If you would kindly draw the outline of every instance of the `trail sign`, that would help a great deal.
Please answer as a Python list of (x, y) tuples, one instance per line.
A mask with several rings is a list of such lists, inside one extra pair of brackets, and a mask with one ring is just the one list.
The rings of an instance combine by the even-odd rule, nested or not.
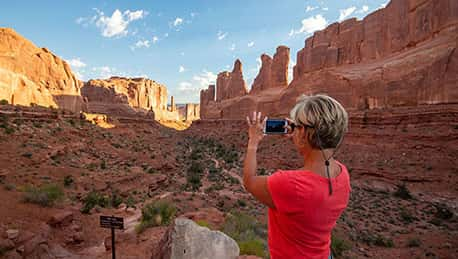
[(122, 229), (120, 230), (124, 229), (124, 225), (123, 218), (119, 217), (109, 216), (100, 216), (100, 226), (104, 228), (107, 228)]
[(124, 225), (123, 218), (119, 217), (109, 216), (100, 216), (100, 226), (103, 228), (110, 228), (111, 230), (112, 244), (112, 258), (114, 259), (116, 258), (115, 239), (115, 229), (124, 229)]

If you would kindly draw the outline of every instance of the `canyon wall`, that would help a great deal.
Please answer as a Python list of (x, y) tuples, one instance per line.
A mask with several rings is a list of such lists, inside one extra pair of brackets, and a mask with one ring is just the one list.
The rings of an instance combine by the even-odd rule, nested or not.
[(264, 90), (277, 87), (287, 87), (288, 83), (288, 69), (290, 58), (290, 49), (285, 46), (279, 46), (276, 51), (274, 55), (273, 59), (266, 54), (261, 54), (261, 67), (259, 73), (254, 81), (251, 89), (249, 94), (256, 94)]
[(0, 28), (0, 100), (6, 100), (9, 104), (28, 106), (34, 104), (47, 107), (53, 107), (78, 112), (85, 110), (85, 105), (80, 93), (81, 82), (74, 76), (69, 65), (64, 61), (45, 48), (39, 48), (13, 30), (8, 28)]
[[(306, 39), (304, 48), (297, 53), (297, 63), (294, 69), (292, 82), (288, 86), (274, 87), (276, 85), (282, 86), (272, 74), (274, 61), (266, 55), (261, 56), (262, 66), (249, 94), (227, 97), (220, 96), (218, 92), (220, 88), (225, 92), (226, 73), (216, 84), (217, 96), (215, 101), (207, 99), (209, 90), (200, 92), (205, 102), (201, 103), (201, 119), (243, 119), (250, 111), (257, 110), (271, 116), (286, 116), (300, 94), (326, 93), (337, 99), (349, 110), (379, 109), (406, 106), (415, 106), (452, 103), (458, 103), (458, 52), (456, 51), (458, 38), (458, 0), (393, 0), (385, 7), (370, 14), (360, 21), (353, 18), (339, 23), (333, 23), (323, 30)], [(278, 69), (283, 76), (284, 70), (284, 63)]]
[(180, 120), (185, 121), (194, 121), (200, 119), (200, 106), (199, 104), (187, 103), (188, 104), (183, 104), (179, 105), (177, 109), (179, 113)]
[(104, 80), (90, 80), (84, 84), (81, 90), (83, 96), (88, 102), (88, 108), (89, 112), (106, 114), (118, 116), (133, 116), (143, 114), (153, 113), (156, 120), (179, 120), (178, 112), (174, 106), (168, 110), (167, 103), (168, 98), (166, 87), (152, 80), (143, 78), (112, 77)]

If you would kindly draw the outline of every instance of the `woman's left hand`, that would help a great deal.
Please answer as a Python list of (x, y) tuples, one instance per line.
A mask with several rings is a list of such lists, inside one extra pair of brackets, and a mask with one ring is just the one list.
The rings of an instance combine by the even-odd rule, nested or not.
[(262, 121), (261, 118), (261, 112), (255, 112), (257, 111), (253, 112), (253, 118), (252, 116), (251, 120), (249, 116), (246, 117), (249, 129), (248, 131), (249, 135), (249, 146), (254, 147), (256, 147), (263, 138), (265, 135), (263, 131), (264, 126), (267, 120), (266, 116)]

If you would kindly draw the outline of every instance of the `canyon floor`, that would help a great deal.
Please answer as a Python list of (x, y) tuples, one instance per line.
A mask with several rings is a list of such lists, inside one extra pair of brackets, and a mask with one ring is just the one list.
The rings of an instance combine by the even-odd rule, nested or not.
[[(162, 199), (177, 208), (177, 216), (186, 216), (213, 229), (227, 230), (227, 222), (231, 215), (247, 215), (256, 225), (256, 236), (265, 250), (267, 209), (251, 197), (243, 188), (241, 182), (241, 170), (247, 138), (245, 121), (194, 121), (191, 126), (180, 123), (170, 123), (165, 126), (152, 120), (129, 118), (110, 118), (110, 127), (90, 123), (76, 115), (48, 109), (2, 106), (0, 110), (0, 195), (3, 201), (0, 210), (0, 258), (39, 258), (40, 254), (59, 254), (66, 258), (111, 258), (103, 242), (110, 236), (110, 231), (99, 227), (99, 215), (114, 215), (124, 217), (126, 230), (118, 232), (117, 254), (119, 258), (149, 258), (166, 230), (166, 226), (149, 228), (138, 234), (135, 229), (140, 219), (142, 206)], [(349, 205), (339, 221), (333, 235), (334, 247), (340, 258), (454, 258), (458, 253), (457, 186), (458, 174), (458, 105), (430, 107), (379, 111), (351, 112), (350, 132), (336, 158), (348, 166), (352, 180), (352, 193)], [(271, 175), (276, 169), (301, 168), (301, 160), (289, 139), (267, 136), (259, 148), (258, 173)], [(34, 200), (29, 195), (39, 187), (53, 186), (64, 193), (57, 200)], [(86, 206), (90, 193), (110, 198), (110, 206)], [(71, 215), (71, 222), (64, 222), (66, 215)]]

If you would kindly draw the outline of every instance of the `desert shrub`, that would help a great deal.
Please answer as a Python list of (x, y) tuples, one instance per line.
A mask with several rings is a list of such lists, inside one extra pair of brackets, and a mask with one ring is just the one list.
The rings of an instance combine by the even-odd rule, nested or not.
[(72, 176), (70, 175), (66, 175), (64, 178), (64, 186), (67, 187), (71, 186), (74, 182), (74, 180)]
[(95, 191), (91, 191), (91, 192), (87, 194), (83, 200), (83, 207), (81, 208), (81, 212), (86, 214), (90, 212), (90, 210), (96, 206), (105, 207), (109, 206), (110, 202), (109, 198), (100, 193)]
[(10, 127), (6, 127), (8, 128), (5, 128), (5, 133), (9, 135), (9, 134), (13, 134), (15, 131), (15, 129)]
[(409, 240), (407, 246), (410, 247), (420, 247), (421, 245), (421, 241), (417, 238), (413, 238)]
[(238, 244), (241, 250), (241, 254), (250, 255), (254, 255), (262, 257), (265, 257), (267, 253), (267, 242), (266, 244), (267, 235), (266, 226), (260, 223), (254, 218), (246, 214), (239, 212), (231, 212), (227, 217), (222, 229), (222, 231), (235, 240)]
[(237, 201), (237, 205), (240, 207), (245, 207), (247, 205), (245, 201), (241, 199), (238, 199)]
[(453, 216), (453, 212), (448, 208), (444, 205), (438, 204), (439, 205), (435, 205), (436, 210), (435, 217), (439, 219), (446, 220), (448, 220), (452, 218)]
[(384, 236), (378, 235), (375, 237), (374, 244), (374, 245), (383, 247), (387, 247), (389, 248), (394, 247), (394, 243), (392, 239), (383, 237)]
[(132, 208), (136, 209), (136, 202), (134, 197), (130, 195), (129, 195), (125, 202), (126, 204), (126, 209), (128, 208)]
[(401, 184), (403, 185), (398, 185), (398, 187), (395, 193), (394, 192), (394, 196), (402, 199), (409, 200), (407, 199), (412, 199), (411, 193), (410, 192), (405, 184)]
[(343, 252), (350, 249), (351, 247), (351, 246), (348, 242), (343, 239), (340, 238), (334, 234), (331, 237), (331, 250), (333, 255), (337, 257), (338, 257), (342, 256)]
[(401, 208), (400, 215), (401, 219), (406, 223), (412, 223), (415, 219), (415, 217), (411, 215), (409, 211), (407, 209), (403, 208)]
[(205, 220), (199, 220), (195, 221), (196, 223), (197, 224), (200, 226), (210, 228), (210, 224)]
[(25, 202), (37, 204), (44, 207), (48, 207), (53, 205), (64, 197), (64, 193), (62, 189), (58, 185), (52, 184), (47, 184), (42, 186), (38, 187), (29, 186), (25, 188), (24, 193), (24, 198), (23, 196)]
[(149, 203), (142, 208), (142, 215), (140, 224), (136, 228), (137, 233), (141, 233), (147, 228), (156, 226), (160, 226), (169, 225), (174, 218), (175, 217), (176, 209), (174, 205), (168, 202), (164, 201), (159, 201), (157, 202)]
[(107, 168), (106, 161), (104, 160), (102, 160), (100, 167), (103, 171), (104, 170)]
[(0, 105), (8, 105), (9, 103), (7, 100), (3, 99), (1, 100), (0, 101)]
[(201, 180), (202, 175), (203, 173), (203, 169), (202, 165), (198, 162), (196, 161), (192, 161), (191, 165), (187, 172), (187, 187), (191, 188), (193, 191), (197, 191), (200, 187), (202, 185)]

